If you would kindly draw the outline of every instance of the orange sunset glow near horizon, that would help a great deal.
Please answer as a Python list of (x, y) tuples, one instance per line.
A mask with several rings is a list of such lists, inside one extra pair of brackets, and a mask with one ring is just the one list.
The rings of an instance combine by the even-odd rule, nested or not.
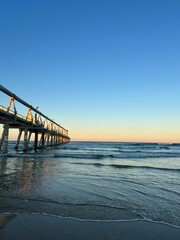
[[(88, 131), (88, 127), (86, 131), (85, 129), (83, 132), (79, 129), (70, 129), (69, 134), (71, 141), (93, 141), (114, 142), (148, 142), (169, 143), (176, 143), (180, 142), (180, 129), (178, 132), (175, 128), (174, 130), (175, 131), (162, 129), (158, 130), (149, 130), (144, 131), (135, 129), (127, 130), (123, 130), (121, 129), (112, 131), (94, 130), (95, 131), (91, 130)], [(9, 136), (9, 140), (11, 140), (16, 141), (17, 139), (18, 134), (18, 130), (10, 129)], [(3, 127), (1, 124), (0, 129), (0, 134), (2, 134)], [(32, 134), (31, 140), (33, 141), (33, 136)], [(23, 136), (22, 134), (21, 140), (23, 140)]]

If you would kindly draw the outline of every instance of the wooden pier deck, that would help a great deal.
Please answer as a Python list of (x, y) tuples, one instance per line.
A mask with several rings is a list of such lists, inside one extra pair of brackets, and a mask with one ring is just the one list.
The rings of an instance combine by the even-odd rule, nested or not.
[[(15, 129), (19, 129), (19, 134), (18, 134), (16, 143), (14, 147), (18, 150), (20, 140), (23, 134), (23, 151), (27, 151), (29, 143), (31, 139), (32, 135), (34, 135), (33, 142), (34, 140), (34, 148), (50, 147), (55, 145), (62, 144), (70, 142), (70, 138), (68, 135), (68, 131), (59, 124), (42, 113), (36, 108), (35, 108), (17, 96), (1, 85), (0, 86), (0, 91), (9, 97), (9, 102), (7, 107), (0, 105), (0, 124), (4, 125), (1, 139), (0, 140), (0, 152), (4, 153), (8, 153), (8, 149), (9, 129), (11, 128)], [(18, 113), (18, 109), (16, 109), (16, 101), (19, 104), (24, 106), (27, 110), (27, 114), (24, 116)], [(0, 101), (1, 104), (1, 98)]]

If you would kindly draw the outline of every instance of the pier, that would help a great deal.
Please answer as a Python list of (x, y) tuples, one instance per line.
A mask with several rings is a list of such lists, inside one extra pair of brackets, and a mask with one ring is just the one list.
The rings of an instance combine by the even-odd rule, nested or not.
[[(0, 86), (0, 91), (4, 94), (8, 96), (9, 102), (7, 102), (7, 107), (0, 105), (0, 124), (3, 124), (2, 136), (0, 140), (0, 153), (8, 153), (8, 149), (9, 129), (18, 129), (19, 133), (14, 148), (18, 150), (20, 141), (23, 141), (23, 145), (22, 150), (27, 152), (30, 141), (33, 141), (33, 149), (48, 147), (63, 144), (70, 142), (70, 138), (68, 135), (68, 131), (59, 124), (42, 113), (36, 108), (32, 106), (1, 85)], [(20, 109), (23, 105), (27, 111), (27, 113), (25, 116), (20, 114), (16, 106), (17, 102)], [(30, 139), (33, 137), (33, 140)], [(0, 103), (1, 105), (1, 98)]]

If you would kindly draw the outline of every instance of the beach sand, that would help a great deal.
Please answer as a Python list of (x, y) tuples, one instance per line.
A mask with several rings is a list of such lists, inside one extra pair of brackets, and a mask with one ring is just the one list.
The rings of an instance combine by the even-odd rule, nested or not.
[(99, 240), (114, 239), (129, 240), (133, 239), (142, 240), (146, 239), (147, 240), (176, 240), (180, 240), (180, 229), (170, 226), (163, 224), (155, 223), (147, 221), (116, 221), (112, 222), (98, 221), (82, 221), (78, 220), (66, 219), (50, 216), (38, 215), (14, 215), (14, 217), (11, 216), (7, 221), (1, 214), (0, 240), (16, 240), (14, 239), (23, 240), (61, 240), (59, 239), (68, 240), (73, 239), (82, 240)]

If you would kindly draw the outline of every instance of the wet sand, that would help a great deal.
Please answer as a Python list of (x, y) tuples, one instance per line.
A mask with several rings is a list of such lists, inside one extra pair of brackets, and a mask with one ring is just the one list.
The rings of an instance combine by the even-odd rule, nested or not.
[(51, 216), (37, 215), (14, 215), (14, 217), (7, 218), (1, 215), (0, 240), (12, 240), (16, 239), (21, 240), (61, 240), (59, 239), (68, 240), (74, 239), (81, 240), (100, 240), (113, 239), (129, 240), (133, 239), (142, 240), (146, 239), (147, 240), (170, 240), (180, 240), (180, 229), (170, 226), (163, 224), (156, 223), (145, 221), (128, 221), (122, 222), (116, 221), (112, 222), (98, 221), (83, 221), (68, 219), (59, 218)]

